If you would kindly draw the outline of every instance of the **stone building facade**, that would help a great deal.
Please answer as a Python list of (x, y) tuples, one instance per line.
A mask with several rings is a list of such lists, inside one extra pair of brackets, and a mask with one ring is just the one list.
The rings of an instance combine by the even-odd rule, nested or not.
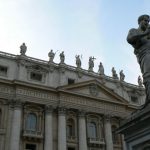
[(64, 63), (57, 64), (52, 61), (46, 61), (26, 56), (25, 54), (15, 55), (3, 52), (0, 52), (0, 150), (125, 150), (123, 136), (114, 134), (114, 130), (120, 125), (120, 121), (124, 119), (140, 105), (144, 103), (145, 91), (143, 87), (130, 84), (124, 81), (120, 81), (119, 78), (113, 78), (105, 75), (82, 69), (79, 65), (76, 67), (70, 66)]

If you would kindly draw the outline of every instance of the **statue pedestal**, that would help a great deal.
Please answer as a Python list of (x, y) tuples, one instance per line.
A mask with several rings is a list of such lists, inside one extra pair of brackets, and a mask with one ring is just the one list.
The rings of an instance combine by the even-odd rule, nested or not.
[(145, 107), (136, 111), (137, 112), (132, 113), (132, 115), (124, 121), (120, 127), (117, 131), (117, 133), (119, 133), (124, 134), (124, 138), (126, 142), (126, 150), (150, 150), (150, 104)]

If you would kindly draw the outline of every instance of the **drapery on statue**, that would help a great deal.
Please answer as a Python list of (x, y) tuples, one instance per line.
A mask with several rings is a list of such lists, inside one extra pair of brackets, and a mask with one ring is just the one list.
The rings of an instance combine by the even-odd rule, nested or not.
[(145, 106), (149, 104), (147, 103), (150, 103), (150, 24), (149, 26), (150, 16), (148, 15), (142, 15), (138, 18), (138, 22), (139, 26), (136, 30), (135, 28), (130, 29), (128, 34), (127, 39), (128, 43), (132, 45), (134, 48), (134, 54), (136, 55), (143, 77), (143, 83), (145, 87), (146, 91), (146, 97)]
[(120, 74), (120, 81), (124, 81), (125, 77), (124, 72), (123, 74), (123, 70), (121, 70), (119, 74)]
[(48, 54), (49, 58), (49, 62), (53, 62), (54, 56), (55, 58), (55, 54), (52, 49)]
[(65, 58), (64, 51), (62, 51), (59, 56), (60, 56), (60, 63), (63, 64), (64, 64)]
[(24, 42), (20, 47), (20, 54), (25, 56), (26, 50), (27, 52), (27, 47)]
[(102, 62), (100, 62), (98, 72), (100, 75), (104, 75), (104, 68)]
[(80, 55), (76, 55), (76, 64), (77, 68), (81, 68), (81, 62)]

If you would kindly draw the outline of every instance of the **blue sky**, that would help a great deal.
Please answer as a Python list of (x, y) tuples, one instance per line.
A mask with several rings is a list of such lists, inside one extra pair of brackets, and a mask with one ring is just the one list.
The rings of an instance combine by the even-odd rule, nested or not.
[(19, 54), (19, 48), (22, 43), (25, 42), (28, 48), (26, 55), (41, 59), (48, 60), (48, 53), (52, 48), (55, 53), (57, 51), (54, 61), (59, 64), (59, 53), (64, 50), (66, 57), (65, 63), (75, 66), (75, 55), (82, 55), (82, 68), (88, 69), (88, 60), (90, 56), (96, 57), (94, 71), (97, 72), (100, 60), (103, 64), (105, 69), (105, 74), (111, 76), (111, 68), (115, 67), (117, 73), (123, 69), (126, 76), (125, 81), (135, 84), (137, 84), (137, 78), (141, 73), (136, 58), (133, 53), (133, 49), (126, 41), (126, 37), (129, 29), (133, 27), (138, 28), (137, 19), (141, 14), (150, 14), (150, 0), (0, 0), (0, 51), (8, 52), (15, 54)]

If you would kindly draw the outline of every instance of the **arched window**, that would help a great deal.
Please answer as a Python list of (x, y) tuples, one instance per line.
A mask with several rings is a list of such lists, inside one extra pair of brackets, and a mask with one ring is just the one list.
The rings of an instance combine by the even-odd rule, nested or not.
[(70, 137), (75, 136), (75, 123), (73, 119), (71, 118), (67, 120), (67, 136)]
[(96, 138), (97, 136), (97, 130), (95, 122), (89, 122), (88, 125), (88, 137), (91, 138)]
[(114, 144), (119, 144), (119, 134), (116, 134), (115, 131), (117, 128), (117, 126), (116, 125), (112, 125), (112, 139)]
[(37, 116), (35, 114), (31, 113), (29, 113), (27, 117), (26, 124), (26, 130), (35, 131), (36, 131), (37, 127)]

